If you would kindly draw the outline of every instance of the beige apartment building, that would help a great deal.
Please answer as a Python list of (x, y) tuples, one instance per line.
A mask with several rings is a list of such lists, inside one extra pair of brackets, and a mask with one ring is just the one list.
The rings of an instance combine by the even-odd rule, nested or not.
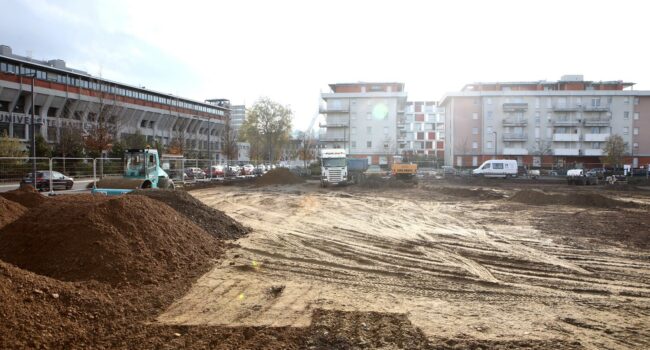
[(475, 83), (466, 85), (461, 91), (446, 94), (439, 105), (445, 110), (445, 164), (460, 167), (474, 167), (491, 158), (517, 159), (520, 165), (535, 167), (568, 167), (580, 164), (589, 167), (602, 166), (603, 145), (610, 135), (621, 135), (627, 145), (625, 162), (635, 167), (650, 164), (650, 91), (634, 91), (632, 83), (620, 81), (587, 81), (580, 75), (567, 75), (556, 81), (510, 82)]

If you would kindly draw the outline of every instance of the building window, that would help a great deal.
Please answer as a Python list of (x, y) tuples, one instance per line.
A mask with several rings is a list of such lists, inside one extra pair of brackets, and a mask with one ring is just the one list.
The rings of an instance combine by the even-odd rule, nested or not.
[(623, 133), (624, 135), (628, 135), (629, 133), (629, 127), (624, 127), (623, 129)]
[(366, 120), (371, 120), (372, 116), (371, 117), (371, 112), (366, 112)]
[(417, 140), (424, 140), (424, 132), (417, 132)]
[(634, 143), (633, 146), (635, 148), (639, 148), (639, 144), (638, 143)]
[(639, 120), (639, 112), (634, 112), (633, 119), (635, 120)]
[(486, 134), (492, 134), (492, 128), (491, 126), (487, 126), (486, 129)]
[(473, 143), (472, 141), (472, 149), (478, 149), (478, 144), (475, 140)]
[(478, 129), (477, 127), (473, 127), (472, 130), (472, 134), (474, 135), (478, 135)]
[(477, 156), (473, 156), (472, 159), (472, 166), (476, 167), (477, 165), (478, 167), (478, 158)]
[(478, 120), (478, 113), (474, 112), (473, 114), (472, 112), (472, 119), (474, 120)]
[(625, 120), (629, 119), (629, 111), (625, 111), (624, 114), (624, 119), (627, 119)]
[(535, 124), (539, 125), (540, 123), (540, 112), (536, 112), (535, 115)]
[(357, 116), (356, 112), (351, 112), (350, 116), (351, 120), (356, 120), (357, 118)]
[(384, 135), (388, 135), (389, 131), (389, 128), (388, 127), (384, 127), (383, 130)]
[(487, 111), (487, 118), (490, 119), (492, 118), (493, 112), (491, 111)]
[(539, 98), (535, 98), (535, 108), (540, 108), (540, 98), (538, 97)]
[(591, 147), (593, 149), (599, 149), (600, 147), (600, 143), (598, 142), (592, 142)]
[(538, 138), (536, 139), (540, 138), (540, 129), (539, 127), (535, 127), (534, 132), (535, 138)]
[(639, 129), (640, 128), (637, 127), (633, 128), (633, 135), (639, 135)]
[(383, 145), (384, 149), (388, 149), (389, 148), (389, 144), (388, 143), (384, 143)]
[(356, 135), (356, 127), (351, 127), (351, 132), (350, 130), (351, 135)]
[(639, 99), (638, 97), (634, 97), (633, 103), (635, 104), (633, 105), (638, 105), (639, 103)]
[(546, 108), (552, 108), (552, 100), (550, 97), (546, 99)]
[(372, 134), (372, 128), (371, 126), (367, 126), (366, 129), (366, 133), (368, 134)]
[(591, 102), (591, 106), (594, 107), (599, 107), (600, 105), (600, 98), (592, 98)]
[(367, 148), (372, 148), (372, 141), (367, 141)]
[(351, 141), (351, 148), (356, 148), (357, 147), (356, 142), (357, 141)]
[(142, 128), (146, 128), (147, 126), (148, 121), (146, 120), (142, 120), (140, 126)]
[(625, 96), (627, 97), (624, 97), (624, 102), (625, 104), (629, 104), (629, 97)]
[(486, 148), (488, 149), (492, 149), (493, 147), (493, 143), (492, 141), (488, 141), (486, 144)]

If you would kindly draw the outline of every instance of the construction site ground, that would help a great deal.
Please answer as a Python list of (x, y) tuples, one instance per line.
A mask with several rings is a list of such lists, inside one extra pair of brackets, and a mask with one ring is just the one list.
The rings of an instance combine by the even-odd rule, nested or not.
[[(237, 241), (235, 246), (181, 298), (156, 319), (165, 324), (238, 326), (303, 327), (310, 325), (314, 309), (402, 314), (433, 343), (448, 346), (571, 348), (650, 348), (650, 219), (648, 215), (649, 196), (640, 191), (608, 191), (601, 187), (570, 187), (561, 182), (545, 185), (532, 181), (483, 180), (468, 183), (433, 180), (412, 187), (366, 189), (354, 186), (323, 189), (312, 183), (260, 188), (223, 187), (193, 191), (195, 198), (224, 211), (253, 230), (251, 234)], [(536, 197), (555, 195), (555, 204), (533, 205)], [(586, 199), (570, 206), (571, 196)]]
[(379, 181), (369, 185), (320, 188), (318, 182), (293, 179), (290, 173), (279, 172), (253, 182), (197, 188), (188, 192), (141, 192), (111, 199), (86, 195), (46, 198), (29, 191), (17, 191), (0, 197), (0, 348), (287, 349), (650, 349), (650, 191), (626, 186), (567, 186), (565, 182), (549, 181), (451, 178), (410, 183)]

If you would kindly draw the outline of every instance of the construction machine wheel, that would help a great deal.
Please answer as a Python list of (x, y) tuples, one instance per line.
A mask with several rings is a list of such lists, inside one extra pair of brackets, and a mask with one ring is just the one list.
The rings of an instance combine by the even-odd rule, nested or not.
[(159, 178), (158, 183), (158, 187), (159, 189), (170, 190), (174, 190), (175, 186), (174, 185), (173, 180), (166, 178)]

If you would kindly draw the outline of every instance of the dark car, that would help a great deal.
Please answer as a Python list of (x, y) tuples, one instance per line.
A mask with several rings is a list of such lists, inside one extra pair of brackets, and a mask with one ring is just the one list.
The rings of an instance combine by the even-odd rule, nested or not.
[(602, 168), (594, 168), (589, 170), (588, 169), (587, 173), (590, 177), (591, 176), (598, 178), (599, 180), (603, 180), (606, 176), (606, 169)]
[[(53, 171), (36, 171), (36, 186), (33, 186), (38, 190), (50, 190), (50, 176), (52, 179), (52, 185), (53, 189), (63, 189), (68, 190), (72, 188), (74, 184), (74, 179), (63, 174), (59, 172)], [(28, 173), (21, 181), (21, 185), (34, 185), (32, 179), (32, 173)]]

